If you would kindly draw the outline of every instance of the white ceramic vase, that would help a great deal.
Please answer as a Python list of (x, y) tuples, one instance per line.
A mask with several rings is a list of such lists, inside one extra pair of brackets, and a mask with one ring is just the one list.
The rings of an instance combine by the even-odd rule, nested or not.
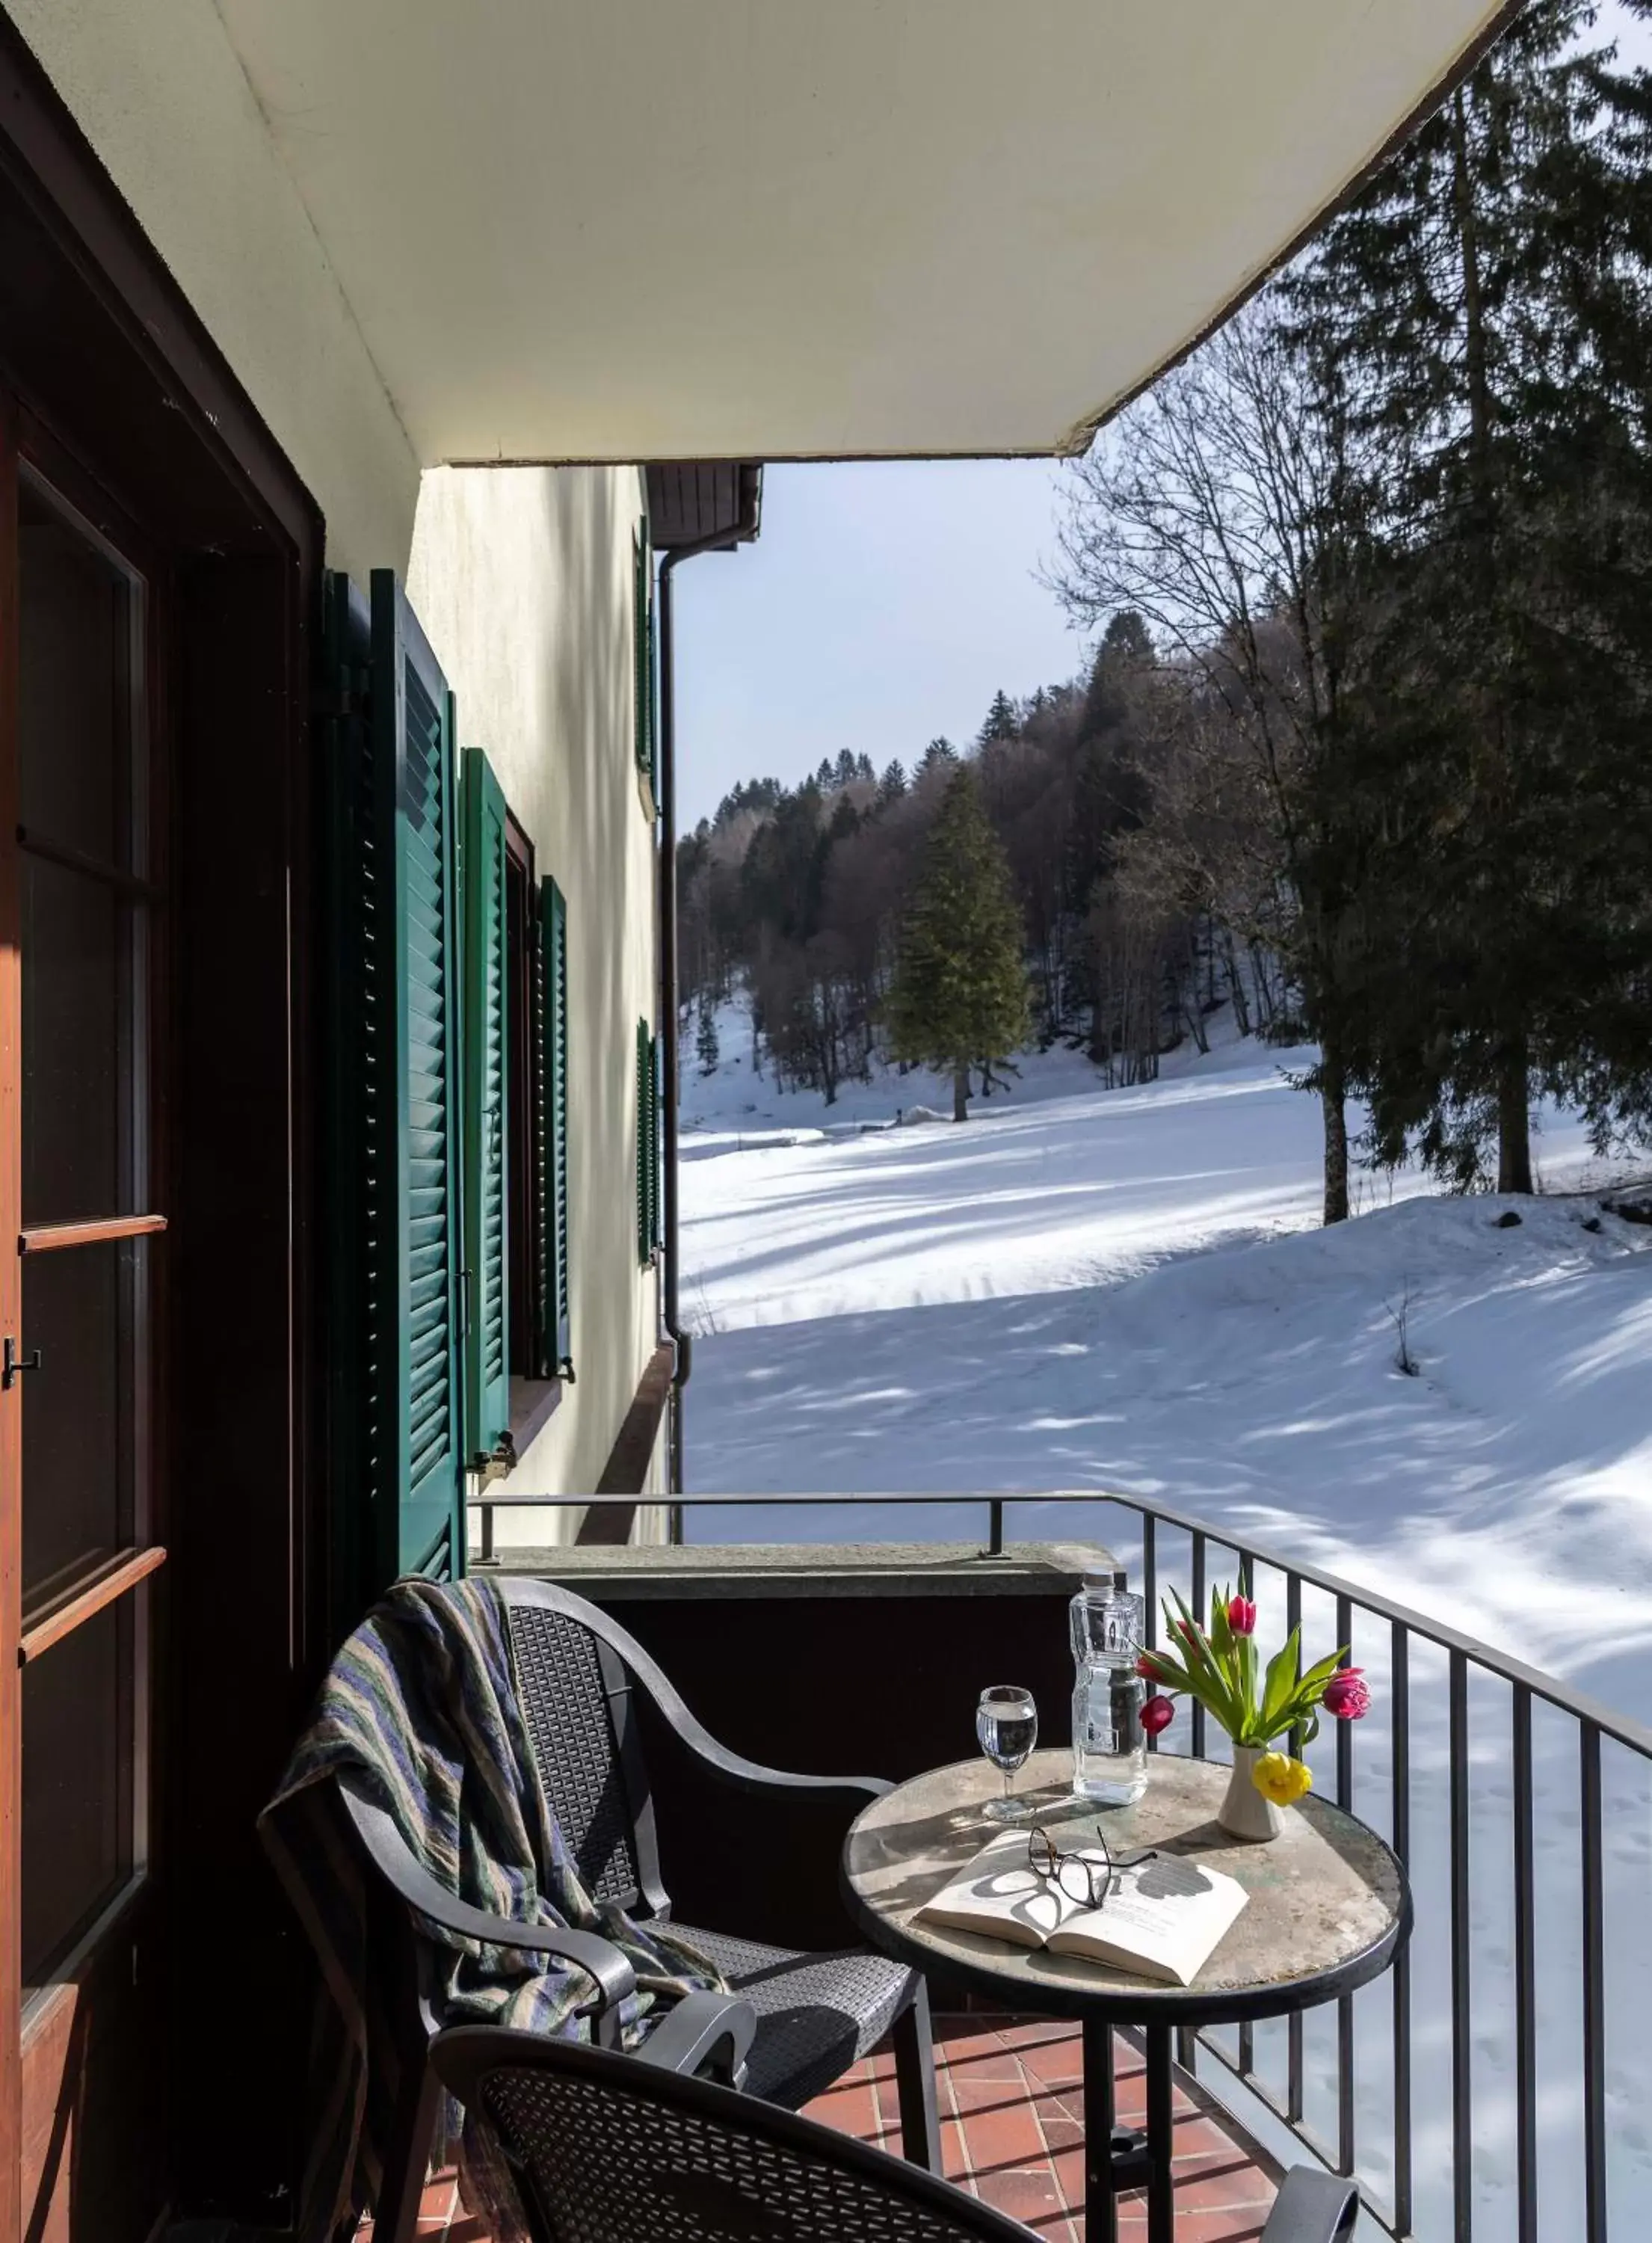
[(1222, 1829), (1231, 1836), (1246, 1842), (1262, 1842), (1276, 1837), (1283, 1828), (1279, 1809), (1255, 1787), (1252, 1778), (1255, 1765), (1265, 1748), (1234, 1746), (1233, 1766), (1228, 1787), (1217, 1818)]

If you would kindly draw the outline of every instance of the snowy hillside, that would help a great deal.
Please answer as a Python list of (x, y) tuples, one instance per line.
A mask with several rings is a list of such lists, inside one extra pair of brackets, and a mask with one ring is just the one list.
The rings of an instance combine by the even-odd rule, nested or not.
[[(750, 1081), (748, 1052), (730, 1036), (716, 1077), (684, 1081), (684, 1304), (699, 1333), (687, 1423), (690, 1490), (767, 1492), (1126, 1487), (1287, 1545), (1309, 1559), (1399, 1595), (1644, 1714), (1652, 1693), (1652, 1232), (1599, 1213), (1588, 1189), (1608, 1181), (1575, 1122), (1547, 1114), (1538, 1149), (1549, 1199), (1439, 1198), (1415, 1175), (1364, 1188), (1366, 1213), (1329, 1233), (1317, 1228), (1319, 1124), (1315, 1103), (1281, 1080), (1294, 1056), (1232, 1042), (1138, 1090), (1101, 1092), (1080, 1054), (1031, 1057), (1011, 1095), (978, 1105), (971, 1123), (866, 1129), (940, 1088), (901, 1075), (846, 1090), (836, 1108)], [(973, 1532), (977, 1518), (930, 1511), (699, 1514), (700, 1533)], [(1417, 1376), (1398, 1369), (1395, 1314), (1404, 1310)], [(1031, 1505), (1011, 1513), (1016, 1534), (1053, 1528)]]

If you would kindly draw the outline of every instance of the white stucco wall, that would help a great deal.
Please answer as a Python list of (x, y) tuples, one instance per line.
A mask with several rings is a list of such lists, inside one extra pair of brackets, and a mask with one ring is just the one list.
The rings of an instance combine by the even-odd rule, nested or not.
[[(486, 750), (510, 807), (534, 845), (537, 872), (555, 876), (567, 901), (571, 1054), (569, 1128), (572, 1348), (576, 1377), (548, 1424), (504, 1485), (510, 1492), (587, 1492), (594, 1488), (657, 1337), (657, 1285), (635, 1256), (635, 1022), (655, 1022), (657, 955), (655, 832), (639, 789), (633, 753), (632, 552), (641, 506), (641, 478), (633, 468), (430, 469), (423, 479), (408, 582), (410, 596), (456, 697), (460, 742)], [(579, 1514), (501, 1511), (495, 1519), (500, 1544), (542, 1545), (574, 1531)], [(650, 1489), (660, 1485), (658, 1444)]]

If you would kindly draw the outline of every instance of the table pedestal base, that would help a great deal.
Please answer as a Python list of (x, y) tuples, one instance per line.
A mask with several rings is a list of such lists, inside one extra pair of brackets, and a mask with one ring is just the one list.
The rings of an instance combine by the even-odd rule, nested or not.
[(1117, 2243), (1117, 2196), (1145, 2185), (1147, 2192), (1147, 2243), (1173, 2243), (1173, 2128), (1170, 2030), (1149, 2027), (1145, 2033), (1146, 2071), (1146, 2128), (1138, 2130), (1118, 2124), (1116, 2113), (1113, 2025), (1086, 2017), (1083, 2028), (1085, 2184), (1085, 2230), (1086, 2243)]

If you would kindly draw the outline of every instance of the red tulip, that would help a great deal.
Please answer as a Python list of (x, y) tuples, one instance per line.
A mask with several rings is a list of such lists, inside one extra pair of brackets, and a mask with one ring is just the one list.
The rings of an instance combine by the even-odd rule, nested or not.
[(1335, 1718), (1341, 1720), (1358, 1720), (1364, 1716), (1371, 1705), (1371, 1693), (1360, 1668), (1349, 1667), (1334, 1674), (1325, 1688), (1323, 1702), (1326, 1710)]
[(1253, 1633), (1257, 1619), (1257, 1609), (1254, 1602), (1242, 1594), (1235, 1594), (1230, 1600), (1227, 1610), (1228, 1626), (1235, 1636), (1248, 1637)]
[(1145, 1652), (1138, 1656), (1135, 1671), (1141, 1679), (1154, 1682), (1165, 1681), (1170, 1678), (1161, 1665), (1157, 1655), (1150, 1652)]
[(1187, 1618), (1174, 1622), (1174, 1632), (1180, 1635), (1185, 1641), (1192, 1647), (1199, 1642), (1199, 1631), (1195, 1623)]
[(1156, 1735), (1167, 1728), (1174, 1717), (1175, 1708), (1172, 1700), (1161, 1694), (1155, 1694), (1145, 1701), (1140, 1711), (1141, 1726), (1149, 1735)]

